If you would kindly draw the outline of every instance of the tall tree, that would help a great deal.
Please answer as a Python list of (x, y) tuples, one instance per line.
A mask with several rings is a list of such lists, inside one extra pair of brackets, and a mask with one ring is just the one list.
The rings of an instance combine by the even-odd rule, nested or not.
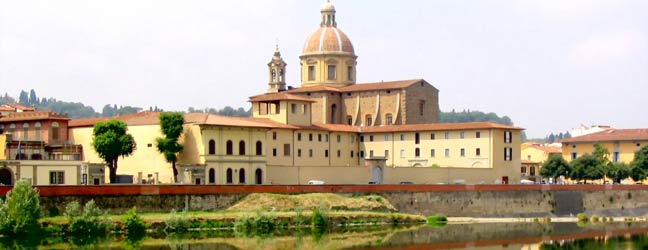
[(631, 170), (631, 176), (633, 180), (638, 181), (643, 181), (647, 176), (648, 178), (648, 145), (646, 145), (636, 152), (635, 153), (634, 159), (631, 165), (632, 165)]
[(183, 150), (183, 145), (178, 142), (179, 138), (182, 134), (183, 130), (184, 118), (182, 113), (161, 113), (159, 118), (160, 122), (161, 132), (166, 136), (156, 138), (157, 146), (158, 151), (163, 154), (167, 162), (171, 163), (174, 175), (174, 182), (177, 182), (177, 177), (178, 173), (176, 165), (178, 158), (178, 153)]
[(31, 88), (28, 101), (30, 105), (37, 105), (39, 104), (39, 100), (37, 96), (36, 95), (35, 91), (32, 89)]
[(567, 177), (571, 169), (569, 164), (566, 162), (561, 154), (552, 154), (549, 158), (543, 165), (540, 171), (540, 175), (544, 177), (551, 177), (555, 179), (561, 175)]
[(570, 173), (570, 178), (577, 180), (582, 180), (586, 183), (587, 180), (595, 180), (603, 178), (604, 174), (604, 171), (601, 167), (598, 160), (594, 155), (589, 154), (585, 154), (571, 162), (571, 166), (572, 170)]
[(592, 154), (596, 159), (597, 163), (597, 167), (598, 169), (602, 169), (604, 173), (604, 178), (606, 177), (610, 167), (611, 162), (609, 161), (610, 154), (609, 150), (599, 143), (595, 143), (597, 144), (594, 144), (594, 151)]
[(127, 124), (121, 121), (113, 119), (105, 122), (99, 122), (95, 124), (93, 131), (93, 137), (92, 146), (101, 158), (105, 161), (109, 168), (109, 176), (111, 184), (116, 182), (116, 174), (118, 166), (118, 158), (121, 156), (130, 156), (136, 149), (136, 144), (133, 136), (127, 133)]
[(613, 180), (613, 183), (619, 183), (622, 182), (620, 181), (629, 177), (631, 172), (630, 168), (627, 164), (623, 163), (619, 162), (621, 163), (614, 163), (609, 165), (608, 168), (607, 172), (607, 176)]
[(26, 106), (29, 106), (29, 102), (28, 93), (26, 91), (22, 90), (21, 91), (19, 97), (19, 104)]

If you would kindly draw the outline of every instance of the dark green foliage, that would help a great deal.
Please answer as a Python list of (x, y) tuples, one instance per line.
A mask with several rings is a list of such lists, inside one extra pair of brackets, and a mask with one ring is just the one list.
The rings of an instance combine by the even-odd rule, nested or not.
[(97, 153), (107, 164), (110, 170), (109, 176), (111, 183), (115, 183), (118, 164), (117, 166), (118, 158), (131, 155), (136, 149), (136, 144), (134, 139), (131, 135), (127, 133), (127, 124), (121, 121), (113, 119), (105, 122), (99, 122), (94, 125), (92, 146)]
[(81, 212), (79, 203), (75, 201), (70, 203), (67, 205), (65, 214), (68, 218), (70, 222), (69, 229), (70, 234), (80, 238), (91, 237), (104, 237), (111, 227), (110, 221), (106, 218), (104, 213), (96, 206), (94, 200), (88, 201)]
[(116, 104), (112, 106), (110, 104), (106, 104), (102, 109), (102, 113), (101, 116), (104, 117), (111, 117), (137, 113), (143, 110), (143, 109), (139, 107), (125, 106), (119, 106), (118, 108)]
[(191, 222), (186, 217), (182, 215), (178, 216), (175, 211), (171, 211), (171, 215), (165, 222), (165, 226), (164, 231), (167, 233), (180, 233), (187, 232), (191, 227)]
[(28, 180), (18, 180), (12, 190), (7, 193), (6, 198), (2, 203), (0, 210), (0, 233), (4, 235), (25, 235), (38, 232), (40, 228), (38, 221), (41, 216), (41, 210), (39, 200), (39, 195), (37, 190), (31, 186), (31, 182)]
[(123, 223), (126, 230), (129, 236), (134, 235), (142, 235), (145, 233), (147, 226), (145, 222), (143, 220), (137, 213), (137, 209), (138, 208), (134, 207), (133, 208), (129, 210), (123, 218)]
[(642, 181), (648, 177), (648, 144), (636, 152), (635, 153), (634, 159), (631, 165), (632, 167), (630, 175), (633, 180), (638, 181)]
[(312, 214), (311, 221), (313, 227), (325, 228), (329, 226), (328, 216), (327, 212), (322, 208), (316, 208), (312, 210)]
[(598, 159), (593, 155), (588, 154), (584, 154), (584, 155), (576, 159), (571, 163), (572, 169), (569, 174), (572, 179), (578, 180), (582, 180), (586, 182), (586, 180), (595, 180), (603, 178), (604, 174), (604, 170)]
[(579, 213), (578, 215), (577, 213), (577, 218), (579, 222), (588, 222), (589, 220), (589, 216), (587, 214), (583, 213)]
[(275, 228), (275, 224), (274, 217), (267, 214), (260, 213), (262, 214), (258, 214), (255, 220), (255, 229), (256, 233), (261, 234), (268, 234), (272, 233)]
[(567, 176), (571, 169), (570, 165), (564, 160), (561, 154), (552, 154), (547, 161), (544, 162), (542, 167), (540, 171), (540, 175), (544, 177), (549, 177), (556, 178), (560, 176)]
[(19, 95), (19, 99), (18, 103), (21, 105), (25, 106), (29, 106), (29, 104), (28, 93), (26, 91), (22, 90)]
[(479, 111), (475, 111), (465, 110), (461, 112), (455, 112), (455, 109), (450, 112), (440, 112), (439, 117), (439, 122), (444, 123), (451, 123), (474, 122), (493, 122), (505, 125), (513, 125), (513, 123), (508, 116), (499, 117), (496, 113), (490, 112), (491, 113), (486, 113)]
[(179, 138), (182, 134), (184, 121), (183, 114), (179, 113), (161, 113), (159, 118), (160, 122), (161, 130), (165, 137), (160, 137), (156, 138), (157, 146), (158, 151), (164, 155), (167, 162), (171, 163), (174, 174), (174, 182), (178, 181), (177, 180), (177, 176), (178, 172), (176, 166), (177, 159), (177, 155), (183, 150), (183, 145), (178, 142)]
[(243, 117), (247, 117), (251, 116), (251, 108), (247, 110), (241, 107), (240, 106), (237, 110), (229, 106), (225, 106), (225, 107), (221, 109), (207, 108), (203, 109), (205, 110), (196, 109), (192, 107), (189, 107), (188, 110), (189, 113), (205, 113), (216, 114), (224, 116)]
[(435, 215), (434, 215), (427, 217), (427, 223), (428, 225), (443, 224), (447, 223), (447, 220), (448, 222), (447, 216), (439, 214)]
[(608, 166), (608, 169), (607, 173), (608, 177), (612, 179), (614, 183), (619, 183), (624, 179), (628, 178), (630, 175), (630, 170), (631, 172), (630, 166), (624, 163), (619, 162), (617, 163), (613, 163)]

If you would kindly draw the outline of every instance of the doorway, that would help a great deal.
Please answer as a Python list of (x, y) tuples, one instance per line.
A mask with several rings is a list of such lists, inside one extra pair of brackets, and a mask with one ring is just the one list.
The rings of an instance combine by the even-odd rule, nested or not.
[(13, 180), (11, 171), (7, 168), (4, 168), (0, 169), (0, 184), (5, 185), (13, 185)]

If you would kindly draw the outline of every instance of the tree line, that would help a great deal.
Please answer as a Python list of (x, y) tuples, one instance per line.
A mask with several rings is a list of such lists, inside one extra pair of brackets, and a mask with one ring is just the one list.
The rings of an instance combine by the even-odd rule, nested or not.
[(648, 145), (643, 147), (635, 153), (634, 160), (629, 164), (621, 162), (610, 162), (610, 151), (598, 143), (594, 145), (595, 151), (591, 154), (585, 154), (575, 159), (569, 163), (563, 159), (561, 154), (552, 155), (543, 165), (540, 171), (540, 175), (546, 178), (552, 177), (553, 179), (563, 176), (586, 184), (588, 180), (598, 180), (606, 178), (610, 179), (615, 183), (619, 183), (623, 180), (629, 178), (637, 182), (642, 181), (648, 177)]

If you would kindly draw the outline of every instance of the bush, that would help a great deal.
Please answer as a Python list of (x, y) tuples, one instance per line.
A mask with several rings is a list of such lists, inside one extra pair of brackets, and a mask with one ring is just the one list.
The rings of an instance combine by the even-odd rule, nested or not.
[(580, 214), (577, 214), (578, 221), (581, 222), (588, 222), (589, 220), (589, 218), (587, 214), (583, 213), (578, 213)]
[(145, 222), (143, 220), (137, 213), (137, 209), (138, 208), (134, 207), (133, 208), (129, 210), (123, 218), (123, 223), (126, 230), (129, 236), (134, 235), (141, 235), (145, 233), (147, 226)]
[(244, 216), (235, 221), (234, 226), (235, 231), (241, 233), (251, 233), (254, 227), (255, 222), (253, 218), (249, 216)]
[(448, 222), (447, 216), (441, 214), (438, 214), (434, 215), (427, 217), (427, 224), (444, 224)]
[(191, 225), (191, 223), (188, 219), (183, 216), (178, 216), (175, 211), (176, 210), (173, 210), (170, 217), (165, 221), (165, 226), (164, 231), (168, 233), (179, 232), (179, 233), (188, 231)]
[(67, 205), (65, 214), (70, 220), (69, 232), (73, 235), (87, 237), (105, 236), (111, 227), (110, 221), (106, 218), (104, 213), (96, 206), (94, 200), (91, 200), (84, 205), (83, 212), (80, 211), (80, 206), (78, 202), (72, 202)]
[(0, 234), (11, 235), (34, 233), (38, 232), (40, 228), (38, 221), (41, 216), (41, 210), (39, 200), (39, 195), (37, 190), (31, 186), (31, 182), (28, 180), (19, 180), (15, 185), (7, 194), (5, 200), (0, 207)]
[(275, 227), (274, 217), (263, 213), (259, 213), (256, 218), (255, 221), (255, 227), (256, 233), (263, 234), (267, 234), (272, 233)]
[(591, 221), (595, 223), (598, 222), (599, 222), (599, 216), (597, 215), (592, 215), (591, 217)]
[(311, 221), (312, 226), (320, 228), (326, 228), (328, 225), (328, 218), (327, 213), (324, 209), (320, 208), (316, 208), (312, 210), (312, 214)]

